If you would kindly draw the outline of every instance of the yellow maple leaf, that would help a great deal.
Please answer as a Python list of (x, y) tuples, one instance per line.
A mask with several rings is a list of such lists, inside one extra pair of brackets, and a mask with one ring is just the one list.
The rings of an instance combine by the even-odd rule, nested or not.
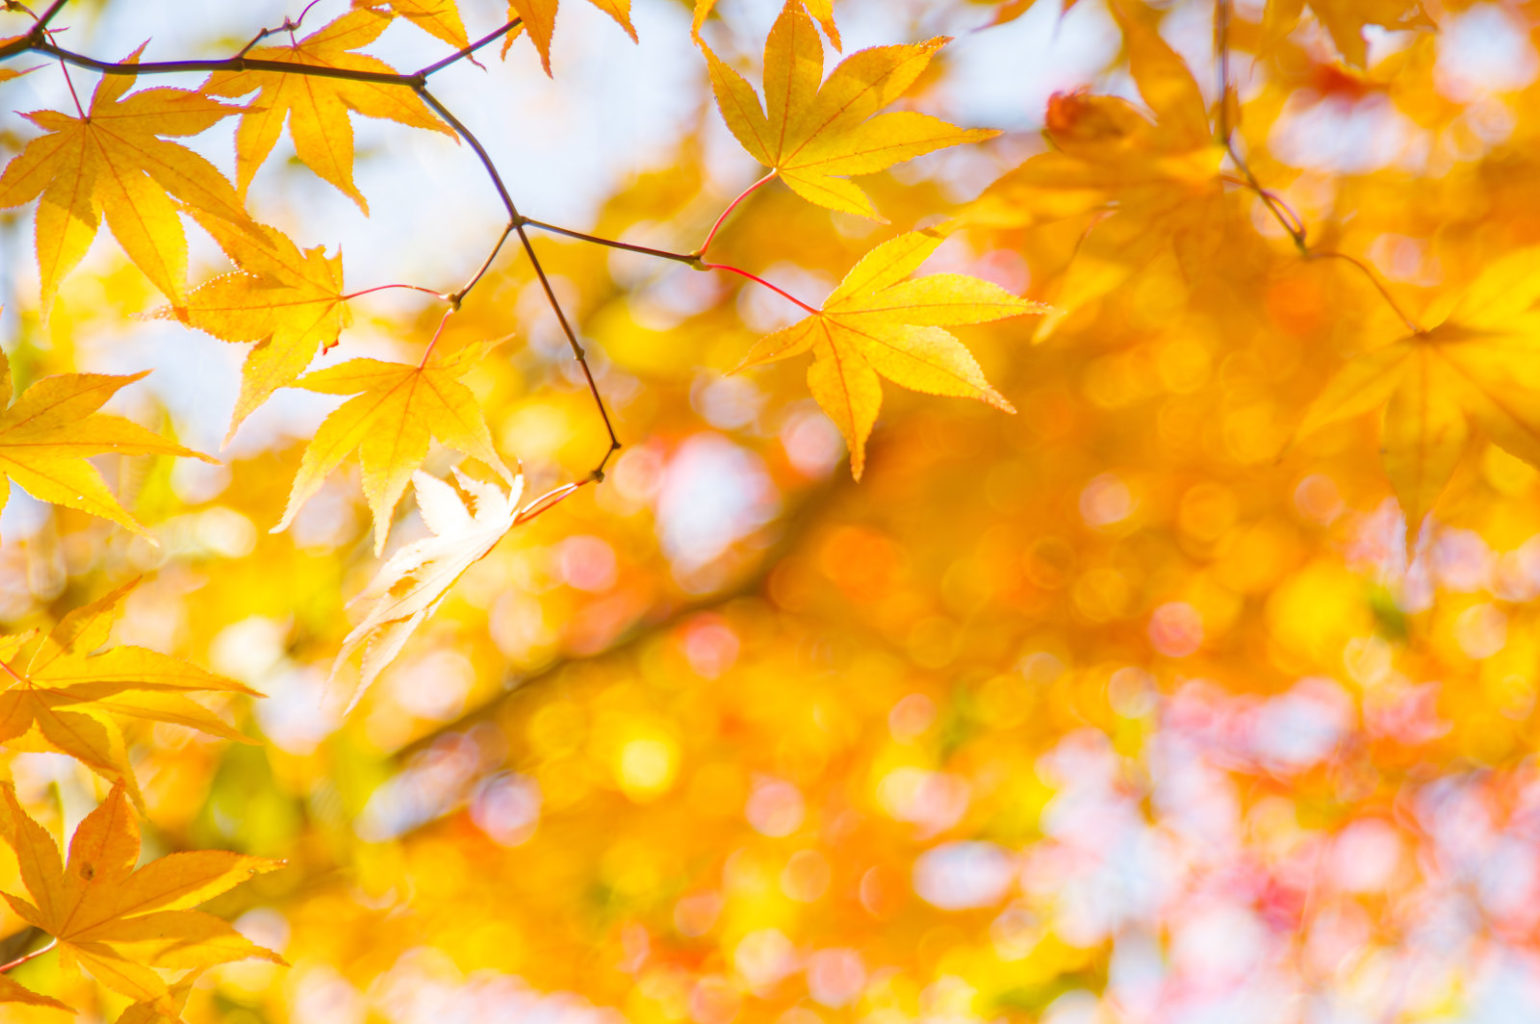
[(395, 509), (409, 481), (427, 455), (431, 437), (491, 466), (511, 485), (514, 479), (496, 452), (486, 421), (472, 393), (459, 379), (492, 349), (491, 343), (467, 346), (449, 355), (432, 354), (426, 364), (406, 364), (359, 358), (307, 375), (295, 386), (320, 393), (357, 396), (344, 403), (321, 424), (305, 451), (282, 519), (273, 531), (286, 529), (303, 503), (314, 494), (324, 480), (345, 458), (356, 452), (362, 466), (364, 491), (373, 516), (376, 555), (383, 549)]
[(448, 43), (457, 49), (465, 48), (469, 41), (460, 15), (455, 0), (353, 0), (353, 8), (388, 9), (393, 16), (405, 19), (432, 35)]
[[(547, 74), (551, 75), (550, 50), (559, 0), (508, 0), (508, 17), (521, 19), (521, 28), (528, 33), (539, 54), (543, 67)], [(588, 0), (591, 4), (608, 15), (624, 29), (633, 41), (637, 40), (636, 31), (630, 19), (630, 0)], [(502, 53), (505, 57), (516, 35), (510, 34), (505, 41)]]
[(340, 254), (328, 258), (322, 245), (303, 251), (281, 231), (265, 225), (254, 225), (250, 230), (238, 231), (194, 211), (196, 217), (217, 241), (238, 270), (209, 280), (189, 293), (183, 309), (157, 311), (163, 317), (173, 316), (224, 341), (256, 344), (243, 365), (241, 389), (226, 438), (232, 437), (239, 424), (277, 389), (296, 381), (318, 351), (334, 347), (342, 330), (352, 321), (343, 292), (343, 272)]
[(1529, 249), (1504, 257), (1487, 268), (1462, 293), (1430, 311), (1427, 321), (1436, 325), (1349, 360), (1309, 407), (1296, 437), (1304, 438), (1327, 425), (1383, 407), (1382, 461), (1406, 518), (1408, 549), (1413, 546), (1422, 521), (1432, 509), (1464, 452), (1471, 425), (1479, 427), (1492, 442), (1534, 465), (1540, 465), (1540, 313), (1533, 308), (1540, 299), (1540, 277), (1533, 273), (1540, 250)]
[(12, 402), (12, 383), (9, 360), (0, 352), (0, 406), (9, 406), (0, 413), (0, 509), (7, 503), (11, 481), (39, 500), (84, 511), (143, 533), (145, 528), (120, 505), (87, 457), (104, 454), (162, 454), (197, 458), (209, 462), (217, 461), (176, 444), (125, 418), (95, 411), (120, 389), (146, 376), (148, 371), (126, 376), (98, 374), (66, 374), (39, 379)]
[(931, 394), (974, 398), (1010, 413), (1015, 409), (988, 384), (972, 355), (943, 325), (978, 323), (1029, 313), (1047, 312), (1047, 306), (1016, 296), (987, 281), (960, 274), (938, 274), (907, 280), (944, 239), (927, 232), (908, 232), (879, 245), (864, 256), (814, 314), (758, 341), (739, 369), (812, 351), (815, 357), (807, 378), (814, 398), (840, 429), (850, 449), (852, 473), (859, 480), (864, 468), (864, 447), (880, 409), (879, 375), (909, 389)]
[[(842, 50), (842, 42), (833, 15), (832, 0), (804, 0), (805, 7), (818, 22), (836, 50)], [(692, 38), (699, 42), (702, 28), (715, 7), (717, 0), (695, 0), (691, 31)]]
[(577, 485), (563, 486), (521, 508), (522, 475), (513, 479), (506, 493), (496, 485), (470, 478), (455, 469), (456, 480), (471, 499), (468, 505), (449, 484), (421, 471), (412, 474), (419, 510), (432, 535), (405, 546), (384, 563), (357, 601), (370, 603), (369, 611), (344, 639), (331, 671), (333, 679), (355, 651), (363, 650), (361, 674), (348, 706), (354, 707), (371, 684), (400, 651), (413, 632), (436, 609), (454, 583), (490, 551), (515, 526), (539, 514), (574, 491)]
[[(243, 195), (276, 143), (286, 121), (298, 158), (325, 180), (350, 197), (367, 213), (368, 204), (353, 182), (354, 144), (349, 112), (455, 136), (410, 89), (389, 84), (295, 75), (262, 70), (214, 72), (201, 88), (204, 93), (235, 98), (258, 90), (258, 95), (241, 119), (236, 135), (238, 188)], [(370, 43), (389, 25), (391, 17), (367, 6), (352, 10), (313, 33), (287, 46), (258, 47), (246, 55), (253, 59), (392, 74), (394, 70), (380, 59), (351, 51)]]
[(59, 849), (52, 836), (20, 807), (11, 783), (0, 783), (0, 830), (16, 855), (28, 898), (0, 892), (13, 911), (26, 922), (57, 939), (66, 962), (76, 961), (106, 987), (140, 1001), (158, 1000), (172, 991), (157, 969), (188, 970), (254, 957), (283, 962), (276, 954), (252, 943), (219, 917), (189, 909), (281, 863), (224, 851), (176, 852), (135, 869), (140, 850), (139, 830), (122, 785), (115, 785), (106, 800), (82, 820), (71, 839), (67, 863), (61, 865)]
[(131, 781), (117, 719), (128, 718), (179, 725), (240, 742), (251, 742), (185, 694), (197, 692), (225, 692), (262, 696), (239, 683), (210, 673), (181, 660), (139, 646), (117, 646), (95, 653), (104, 645), (136, 580), (70, 613), (46, 635), (25, 634), (0, 637), (0, 744), (12, 745), (32, 733), (40, 747), (66, 753), (107, 778)]
[(74, 1009), (55, 999), (29, 990), (6, 975), (0, 974), (0, 1003), (14, 1003), (48, 1008), (73, 1013)]
[(920, 44), (874, 47), (850, 55), (823, 81), (823, 49), (813, 22), (800, 0), (788, 0), (769, 34), (764, 53), (764, 106), (748, 81), (702, 44), (719, 110), (733, 135), (752, 157), (771, 168), (802, 198), (834, 210), (880, 219), (866, 194), (845, 176), (870, 174), (937, 149), (993, 138), (997, 130), (962, 129), (929, 115), (910, 111), (880, 112), (910, 87), (949, 38), (941, 36)]
[(190, 991), (202, 970), (197, 969), (185, 975), (164, 993), (155, 997), (134, 1002), (117, 1018), (116, 1024), (189, 1024), (183, 1016)]
[[(213, 165), (189, 149), (160, 137), (197, 135), (241, 108), (222, 104), (190, 90), (155, 87), (124, 96), (135, 81), (134, 75), (108, 75), (99, 82), (83, 117), (43, 109), (23, 115), (48, 133), (29, 142), (0, 175), (0, 208), (18, 206), (41, 196), (35, 222), (35, 245), (41, 280), (41, 301), (45, 316), (63, 279), (82, 259), (96, 235), (103, 216), (122, 249), (168, 299), (179, 305), (186, 286), (187, 244), (173, 196), (212, 215), (243, 225), (250, 222), (234, 189)], [(137, 62), (138, 50), (127, 61)]]

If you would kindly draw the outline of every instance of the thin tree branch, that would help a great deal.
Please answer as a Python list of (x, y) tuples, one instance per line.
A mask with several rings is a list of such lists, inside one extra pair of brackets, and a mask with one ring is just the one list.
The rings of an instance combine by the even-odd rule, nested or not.
[[(604, 480), (604, 471), (613, 453), (622, 447), (582, 346), (561, 305), (525, 229), (526, 219), (518, 211), (494, 163), (476, 136), (423, 85), (416, 85), (413, 90), (470, 145), (487, 171), (509, 216), (510, 227), (517, 235), (586, 381), (609, 439), (609, 446), (589, 477), (597, 482)], [(498, 243), (499, 249), (507, 235), (506, 230)]]
[(595, 482), (602, 482), (608, 461), (622, 446), (618, 438), (583, 349), (558, 300), (522, 223), (516, 222), (514, 227), (520, 241), (574, 354), (596, 404), (610, 441), (610, 446), (590, 475)]
[(443, 314), (420, 359), (419, 369), (426, 366), (449, 320), (457, 310), (457, 306), (451, 306)]
[(299, 21), (287, 21), (276, 29), (264, 29), (232, 57), (216, 59), (195, 59), (134, 63), (105, 61), (59, 46), (46, 36), (47, 19), (63, 4), (56, 3), (33, 27), (29, 33), (0, 48), (0, 61), (28, 51), (44, 54), (73, 65), (109, 75), (140, 75), (213, 72), (263, 71), (421, 89), (429, 76), (473, 54), (519, 26), (520, 19), (513, 19), (483, 38), (443, 59), (410, 74), (382, 72), (252, 58), (244, 55), (267, 35), (299, 27)]
[(820, 312), (772, 283), (759, 276), (732, 265), (703, 262), (701, 254), (705, 249), (692, 253), (683, 253), (632, 244), (550, 224), (525, 217), (520, 219), (524, 225), (602, 246), (651, 256), (685, 264), (699, 270), (714, 270), (727, 272), (740, 276), (771, 290), (812, 314)]
[(711, 227), (705, 240), (694, 255), (699, 258), (704, 256), (714, 240), (719, 230), (727, 219), (741, 203), (760, 187), (776, 177), (778, 171), (772, 167), (766, 174), (748, 186), (733, 199), (721, 213)]
[(1325, 259), (1336, 259), (1344, 261), (1357, 268), (1367, 279), (1406, 327), (1411, 334), (1424, 334), (1426, 329), (1406, 313), (1371, 267), (1361, 260), (1345, 253), (1329, 250), (1310, 250), (1305, 255), (1306, 260)]
[(37, 20), (34, 31), (38, 31), (46, 28), (52, 20), (66, 4), (67, 0), (54, 0)]
[(339, 296), (341, 301), (346, 301), (370, 294), (388, 290), (410, 290), (426, 294), (442, 300), (447, 300), (452, 296), (423, 286), (401, 283), (391, 283), (371, 287)]
[(699, 255), (682, 253), (643, 246), (602, 237), (535, 220), (530, 218), (524, 218), (525, 225), (578, 240), (616, 249), (642, 254), (686, 264), (704, 270)]
[(48, 943), (38, 949), (15, 958), (6, 963), (0, 965), (0, 974), (7, 972), (49, 952), (57, 945), (57, 939), (51, 939)]
[(511, 221), (517, 225), (522, 219), (492, 159), (475, 135), (426, 88), (426, 84), (413, 81), (410, 86), (424, 102), (438, 114), (474, 151), (487, 173)]
[(467, 293), (479, 282), (489, 269), (509, 236), (514, 229), (511, 221), (505, 228), (490, 252), (476, 272), (472, 276), (459, 290), (446, 296), (454, 309), (458, 309)]
[(504, 25), (451, 55), (417, 71), (413, 77), (423, 79), (461, 60), (469, 57), (482, 48), (508, 34), (521, 24), (521, 18), (513, 18)]
[(804, 310), (811, 315), (817, 315), (820, 311), (766, 280), (754, 274), (737, 267), (724, 264), (704, 263), (700, 265), (706, 269), (726, 271), (740, 276), (757, 283), (775, 292)]
[(1228, 39), (1233, 0), (1215, 0), (1214, 27), (1214, 45), (1220, 80), (1220, 102), (1216, 128), (1217, 138), (1240, 173), (1242, 184), (1257, 195), (1269, 212), (1290, 238), (1303, 260), (1336, 259), (1345, 261), (1361, 272), (1411, 333), (1422, 334), (1425, 329), (1404, 310), (1374, 270), (1362, 260), (1341, 252), (1314, 248), (1309, 244), (1304, 223), (1281, 199), (1265, 188), (1235, 146), (1233, 126), (1230, 122), (1228, 104), (1230, 85)]
[(263, 28), (244, 46), (234, 56), (238, 58), (242, 57), (263, 40), (272, 35), (282, 32), (292, 32), (300, 27), (304, 19), (314, 7), (319, 0), (312, 0), (301, 12), (298, 18), (292, 19), (286, 15), (282, 24), (274, 28)]
[(44, 54), (67, 63), (103, 74), (135, 76), (143, 75), (232, 71), (263, 71), (415, 88), (421, 80), (418, 76), (270, 60), (240, 56), (218, 59), (197, 59), (135, 63), (105, 61), (61, 47), (44, 37), (43, 32), (35, 27), (31, 33), (0, 48), (0, 60), (28, 51)]

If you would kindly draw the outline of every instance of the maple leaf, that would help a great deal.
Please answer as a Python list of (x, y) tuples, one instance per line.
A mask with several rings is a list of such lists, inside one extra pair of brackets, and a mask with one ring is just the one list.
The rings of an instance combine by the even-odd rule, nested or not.
[(327, 257), (323, 245), (303, 251), (278, 229), (261, 224), (240, 232), (194, 211), (194, 216), (210, 232), (238, 269), (212, 279), (191, 291), (182, 310), (160, 309), (156, 315), (175, 318), (228, 342), (256, 344), (243, 365), (241, 389), (226, 437), (227, 442), (245, 418), (280, 388), (296, 380), (318, 351), (332, 348), (351, 319), (343, 291), (342, 256)]
[[(1001, 0), (997, 3), (995, 13), (986, 26), (991, 27), (1007, 24), (1023, 16), (1035, 6), (1036, 0)], [(1075, 4), (1078, 0), (1062, 0), (1060, 11), (1061, 20)]]
[[(836, 50), (842, 50), (842, 43), (833, 15), (832, 0), (804, 0), (804, 5), (808, 11), (818, 22)], [(695, 0), (691, 31), (692, 37), (695, 41), (700, 42), (700, 33), (707, 19), (715, 7), (717, 0)]]
[[(260, 165), (267, 159), (286, 123), (298, 157), (319, 176), (353, 199), (366, 214), (369, 205), (353, 183), (354, 146), (349, 111), (455, 136), (411, 90), (395, 85), (250, 70), (214, 72), (201, 88), (204, 93), (232, 98), (258, 91), (257, 98), (242, 117), (236, 134), (238, 187), (243, 196)], [(253, 59), (394, 74), (393, 68), (377, 58), (351, 51), (370, 43), (389, 25), (391, 17), (369, 7), (359, 7), (289, 46), (258, 47), (246, 54)]]
[(427, 454), (431, 437), (491, 466), (511, 485), (514, 481), (496, 452), (484, 417), (471, 392), (459, 379), (491, 350), (492, 344), (468, 345), (448, 356), (433, 353), (423, 365), (356, 359), (308, 375), (295, 386), (320, 393), (357, 395), (335, 410), (319, 427), (304, 453), (283, 518), (273, 530), (280, 531), (291, 523), (300, 506), (314, 494), (324, 480), (346, 457), (356, 451), (363, 470), (363, 486), (375, 523), (375, 553), (382, 551), (395, 509), (410, 479)]
[(130, 780), (118, 718), (129, 718), (180, 725), (239, 742), (251, 742), (184, 694), (199, 692), (225, 692), (262, 696), (240, 683), (209, 673), (181, 660), (137, 646), (118, 646), (94, 653), (105, 644), (137, 579), (64, 616), (45, 637), (28, 634), (0, 637), (0, 743), (11, 744), (35, 731), (40, 746), (68, 754), (107, 778)]
[(1225, 150), (1211, 132), (1205, 100), (1187, 65), (1145, 20), (1121, 3), (1110, 7), (1124, 33), (1130, 71), (1153, 120), (1124, 98), (1075, 92), (1053, 94), (1047, 109), (1045, 133), (1055, 150), (1031, 157), (993, 183), (961, 213), (960, 222), (995, 227), (1022, 227), (1082, 217), (1088, 234), (1050, 295), (1055, 311), (1042, 321), (1034, 340), (1046, 340), (1067, 316), (1125, 283), (1136, 269), (1154, 265), (1169, 251), (1193, 274), (1206, 273), (1216, 240), (1222, 237), (1225, 212), (1220, 172)]
[[(103, 216), (126, 255), (174, 305), (181, 302), (186, 283), (187, 244), (173, 196), (218, 217), (243, 225), (250, 222), (234, 189), (213, 165), (192, 151), (160, 137), (195, 135), (244, 108), (222, 104), (189, 90), (159, 87), (124, 95), (136, 80), (134, 75), (108, 75), (98, 84), (84, 117), (44, 109), (23, 115), (48, 133), (29, 142), (0, 175), (0, 208), (17, 206), (42, 196), (35, 219), (35, 246), (41, 278), (41, 303), (46, 316), (62, 280), (82, 259), (96, 235)], [(142, 46), (126, 62), (136, 63)]]
[(0, 974), (0, 1003), (15, 1003), (60, 1010), (73, 1013), (73, 1008), (55, 999), (29, 990), (6, 975)]
[(428, 33), (448, 43), (458, 50), (467, 47), (469, 42), (463, 23), (454, 0), (353, 0), (353, 8), (388, 9), (393, 16), (406, 19)]
[(1310, 406), (1295, 437), (1302, 438), (1334, 423), (1384, 406), (1381, 439), (1383, 464), (1406, 518), (1409, 554), (1424, 518), (1432, 509), (1464, 452), (1471, 425), (1479, 427), (1492, 442), (1536, 466), (1540, 463), (1540, 314), (1533, 308), (1540, 299), (1540, 277), (1533, 273), (1540, 250), (1531, 249), (1508, 255), (1489, 266), (1462, 293), (1431, 310), (1427, 320), (1436, 325), (1349, 360)]
[(192, 457), (208, 462), (217, 461), (176, 444), (125, 418), (95, 411), (120, 389), (146, 376), (149, 371), (123, 376), (100, 374), (65, 374), (38, 379), (12, 403), (12, 381), (9, 360), (0, 352), (0, 406), (10, 406), (0, 413), (0, 509), (7, 503), (11, 481), (41, 501), (78, 509), (144, 534), (145, 528), (120, 505), (87, 457), (103, 454), (159, 454)]
[(514, 479), (505, 493), (497, 485), (476, 480), (455, 469), (455, 478), (471, 499), (468, 506), (448, 483), (420, 471), (411, 475), (420, 512), (432, 535), (400, 548), (381, 568), (356, 601), (372, 603), (364, 618), (346, 635), (332, 668), (333, 679), (355, 651), (364, 648), (360, 679), (348, 704), (349, 711), (388, 664), (397, 656), (411, 634), (438, 606), (454, 583), (475, 563), (486, 556), (513, 527), (539, 514), (574, 491), (577, 485), (566, 485), (519, 508), (523, 485), (522, 475)]
[(911, 231), (884, 242), (866, 254), (831, 293), (819, 311), (758, 341), (738, 369), (787, 358), (811, 350), (815, 357), (807, 378), (814, 398), (840, 430), (850, 448), (853, 477), (860, 479), (864, 466), (864, 448), (880, 407), (879, 375), (909, 389), (931, 394), (974, 398), (1010, 413), (1015, 409), (988, 384), (970, 352), (941, 325), (985, 322), (1028, 313), (1047, 312), (1047, 306), (1018, 297), (991, 283), (961, 274), (936, 274), (905, 281), (944, 240), (938, 235)]
[[(551, 76), (550, 47), (559, 0), (508, 0), (508, 17), (520, 19), (540, 57), (543, 69)], [(623, 28), (634, 42), (638, 39), (636, 31), (630, 19), (630, 0), (588, 0), (592, 5), (607, 14)], [(516, 35), (510, 34), (504, 43), (502, 52), (505, 57)]]
[(940, 148), (989, 139), (1000, 133), (993, 130), (959, 128), (929, 115), (911, 111), (877, 112), (895, 101), (923, 73), (934, 53), (951, 40), (941, 36), (920, 44), (876, 47), (858, 51), (841, 62), (823, 83), (823, 50), (815, 26), (800, 0), (787, 0), (767, 39), (764, 55), (764, 105), (746, 80), (701, 43), (719, 110), (733, 135), (751, 156), (775, 171), (795, 193), (812, 202), (834, 210), (880, 219), (868, 196), (844, 176), (870, 174)]
[(1372, 25), (1392, 31), (1398, 31), (1432, 27), (1434, 23), (1427, 15), (1421, 0), (1268, 0), (1264, 16), (1264, 29), (1270, 39), (1280, 40), (1293, 30), (1307, 4), (1330, 36), (1339, 53), (1348, 64), (1361, 68), (1365, 67), (1367, 59), (1367, 44), (1364, 34), (1366, 26)]
[(3, 836), (15, 852), (29, 899), (9, 893), (0, 894), (21, 919), (57, 939), (66, 962), (74, 961), (110, 989), (140, 1001), (159, 1000), (171, 991), (156, 969), (189, 970), (256, 956), (282, 963), (277, 954), (249, 942), (224, 920), (191, 908), (281, 863), (224, 851), (176, 852), (135, 869), (140, 851), (140, 835), (122, 784), (114, 786), (106, 799), (81, 822), (70, 841), (67, 863), (61, 865), (58, 846), (48, 832), (20, 807), (11, 783), (0, 783), (0, 816), (4, 816)]
[(116, 1024), (189, 1024), (183, 1017), (188, 996), (194, 983), (202, 972), (201, 968), (190, 972), (177, 982), (169, 987), (165, 993), (155, 997), (134, 1002), (117, 1018)]

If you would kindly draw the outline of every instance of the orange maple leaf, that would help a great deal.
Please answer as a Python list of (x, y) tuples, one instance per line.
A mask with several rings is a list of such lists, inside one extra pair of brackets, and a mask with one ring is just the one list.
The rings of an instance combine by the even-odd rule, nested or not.
[(823, 46), (801, 0), (788, 0), (767, 39), (764, 55), (764, 107), (749, 82), (701, 43), (719, 109), (733, 135), (751, 156), (771, 169), (802, 198), (834, 210), (880, 219), (866, 194), (844, 176), (870, 174), (940, 148), (989, 139), (1000, 133), (985, 129), (961, 129), (932, 116), (910, 111), (878, 112), (896, 100), (923, 73), (934, 53), (951, 40), (942, 36), (920, 44), (876, 47), (860, 51), (843, 60), (823, 82)]
[(298, 510), (337, 466), (355, 450), (362, 465), (364, 490), (373, 516), (376, 555), (383, 549), (395, 509), (409, 481), (428, 453), (431, 437), (491, 466), (511, 485), (514, 479), (496, 452), (486, 421), (471, 392), (459, 379), (495, 346), (477, 343), (445, 356), (433, 355), (422, 365), (356, 359), (308, 375), (295, 386), (324, 394), (357, 394), (327, 417), (307, 446), (283, 518), (273, 531), (286, 529)]
[(1015, 409), (989, 385), (969, 351), (941, 325), (984, 322), (1029, 313), (1045, 313), (1049, 307), (1016, 296), (989, 282), (960, 274), (938, 274), (905, 281), (944, 240), (939, 235), (910, 231), (867, 252), (814, 314), (758, 341), (738, 369), (791, 357), (811, 350), (815, 358), (807, 376), (812, 395), (840, 430), (850, 448), (852, 473), (859, 480), (864, 467), (864, 448), (881, 406), (879, 375), (907, 388), (926, 393), (974, 398), (1011, 413)]
[(256, 956), (282, 963), (277, 954), (249, 942), (224, 920), (191, 908), (281, 863), (219, 850), (174, 853), (134, 870), (140, 853), (139, 831), (122, 785), (114, 786), (106, 800), (81, 822), (70, 841), (67, 864), (61, 864), (59, 849), (52, 836), (20, 807), (11, 783), (0, 783), (0, 830), (15, 853), (29, 899), (9, 893), (0, 894), (22, 920), (57, 939), (66, 962), (77, 962), (106, 987), (140, 1001), (158, 1000), (172, 991), (157, 969), (189, 970)]
[[(41, 196), (35, 223), (35, 245), (41, 279), (41, 300), (45, 316), (63, 279), (82, 259), (96, 235), (102, 215), (127, 255), (174, 305), (182, 302), (187, 270), (187, 242), (172, 196), (218, 217), (243, 225), (251, 223), (235, 190), (213, 165), (197, 154), (160, 136), (192, 136), (244, 108), (225, 105), (190, 90), (152, 87), (124, 97), (135, 80), (134, 74), (104, 76), (94, 92), (87, 111), (79, 117), (56, 111), (36, 111), (23, 115), (49, 133), (32, 140), (0, 173), (0, 208), (17, 206)], [(126, 60), (135, 63), (143, 46)]]
[[(353, 183), (354, 146), (349, 111), (455, 136), (410, 89), (388, 84), (305, 76), (260, 70), (214, 72), (201, 88), (204, 93), (232, 98), (259, 91), (256, 100), (242, 117), (237, 133), (237, 183), (242, 195), (276, 143), (286, 121), (299, 159), (325, 180), (350, 197), (367, 213), (367, 202)], [(315, 32), (287, 46), (260, 47), (248, 52), (251, 59), (394, 74), (394, 69), (377, 58), (352, 51), (373, 41), (390, 23), (391, 17), (369, 7), (355, 8)]]

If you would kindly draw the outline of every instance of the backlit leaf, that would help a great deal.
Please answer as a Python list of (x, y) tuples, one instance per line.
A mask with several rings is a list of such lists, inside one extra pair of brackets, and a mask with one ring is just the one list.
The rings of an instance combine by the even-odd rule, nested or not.
[(281, 963), (277, 955), (243, 940), (233, 940), (227, 926), (211, 927), (209, 915), (184, 909), (281, 865), (277, 862), (214, 850), (174, 854), (135, 869), (140, 847), (139, 829), (122, 785), (114, 786), (107, 799), (81, 822), (71, 841), (68, 862), (60, 867), (58, 850), (51, 836), (22, 809), (9, 782), (0, 785), (1, 812), (9, 819), (5, 838), (16, 852), (31, 901), (4, 894), (29, 923), (57, 939), (63, 950), (106, 986), (138, 1001), (157, 1001), (171, 990), (154, 968), (193, 962), (200, 966), (257, 956)]
[[(543, 67), (547, 74), (551, 75), (550, 46), (554, 30), (559, 0), (508, 0), (508, 17), (521, 19), (523, 32), (527, 32), (539, 55)], [(634, 42), (638, 38), (630, 17), (631, 0), (588, 0), (591, 4), (608, 15), (627, 32)], [(515, 37), (509, 35), (502, 52), (506, 55)]]
[(36, 111), (24, 116), (48, 133), (31, 141), (0, 175), (0, 208), (21, 205), (40, 196), (35, 233), (44, 312), (50, 308), (60, 283), (81, 260), (96, 235), (102, 216), (130, 259), (175, 306), (182, 302), (186, 283), (187, 244), (173, 196), (214, 216), (245, 226), (250, 222), (234, 189), (212, 164), (189, 149), (160, 137), (195, 135), (243, 108), (224, 105), (194, 92), (162, 86), (125, 95), (136, 79), (133, 75), (110, 75), (98, 83), (84, 118), (55, 111)]
[[(105, 454), (137, 455), (160, 454), (214, 460), (169, 441), (127, 419), (96, 411), (119, 390), (145, 376), (148, 371), (134, 375), (70, 374), (48, 377), (35, 382), (0, 414), (0, 508), (9, 491), (4, 481), (13, 482), (40, 500), (88, 512), (140, 532), (145, 530), (120, 504), (88, 457)], [(9, 360), (0, 352), (0, 398), (9, 399), (11, 391)]]
[(812, 350), (815, 359), (807, 377), (813, 396), (839, 428), (850, 449), (852, 473), (859, 480), (865, 464), (865, 445), (880, 407), (879, 375), (907, 388), (931, 394), (974, 398), (1011, 413), (1014, 408), (988, 384), (970, 352), (942, 327), (1045, 312), (1048, 307), (1018, 297), (989, 282), (963, 275), (945, 273), (907, 280), (943, 240), (940, 235), (912, 231), (883, 243), (861, 258), (816, 313), (757, 342), (739, 368), (783, 359)]
[(351, 320), (344, 294), (341, 255), (328, 257), (323, 246), (303, 250), (275, 228), (259, 225), (248, 231), (232, 230), (211, 219), (195, 214), (220, 244), (238, 270), (212, 279), (190, 292), (184, 310), (162, 310), (160, 316), (178, 315), (184, 322), (223, 340), (238, 343), (256, 343), (243, 366), (241, 391), (231, 421), (227, 441), (245, 418), (277, 390), (298, 378), (317, 352), (331, 348)]
[(70, 755), (108, 779), (131, 778), (122, 751), (121, 721), (128, 719), (181, 725), (232, 740), (250, 742), (185, 694), (201, 692), (222, 692), (261, 696), (240, 683), (206, 672), (182, 660), (130, 644), (98, 651), (106, 642), (114, 622), (121, 616), (123, 602), (136, 583), (132, 582), (64, 616), (47, 635), (34, 639), (29, 635), (3, 638), (15, 644), (9, 660), (0, 661), (0, 743), (12, 742), (34, 730), (46, 747)]
[[(397, 122), (404, 125), (454, 135), (410, 89), (395, 85), (247, 70), (214, 72), (201, 90), (214, 96), (237, 97), (257, 92), (237, 130), (237, 183), (243, 195), (276, 143), (286, 122), (299, 159), (367, 211), (367, 202), (353, 183), (354, 145), (349, 112)], [(380, 59), (353, 51), (374, 41), (390, 22), (390, 17), (370, 7), (353, 9), (322, 28), (287, 46), (259, 46), (248, 53), (252, 59), (384, 73), (395, 73)]]
[(471, 345), (448, 355), (434, 354), (422, 365), (392, 363), (369, 359), (357, 359), (313, 373), (299, 381), (296, 386), (325, 394), (357, 394), (324, 421), (307, 447), (283, 518), (274, 530), (287, 528), (300, 507), (343, 460), (356, 452), (362, 466), (364, 490), (374, 518), (376, 555), (383, 549), (395, 507), (428, 452), (430, 437), (503, 472), (510, 485), (513, 481), (496, 452), (484, 418), (470, 390), (458, 379), (485, 357), (491, 345)]
[(958, 128), (928, 115), (906, 111), (879, 113), (903, 94), (925, 70), (933, 54), (950, 40), (942, 36), (917, 45), (876, 47), (851, 54), (823, 82), (823, 53), (817, 30), (800, 0), (788, 0), (767, 39), (764, 56), (764, 106), (747, 81), (702, 43), (717, 104), (730, 130), (751, 157), (772, 168), (799, 196), (831, 209), (877, 219), (878, 215), (866, 195), (846, 178), (873, 173), (940, 148), (988, 139), (999, 133), (992, 130)]

